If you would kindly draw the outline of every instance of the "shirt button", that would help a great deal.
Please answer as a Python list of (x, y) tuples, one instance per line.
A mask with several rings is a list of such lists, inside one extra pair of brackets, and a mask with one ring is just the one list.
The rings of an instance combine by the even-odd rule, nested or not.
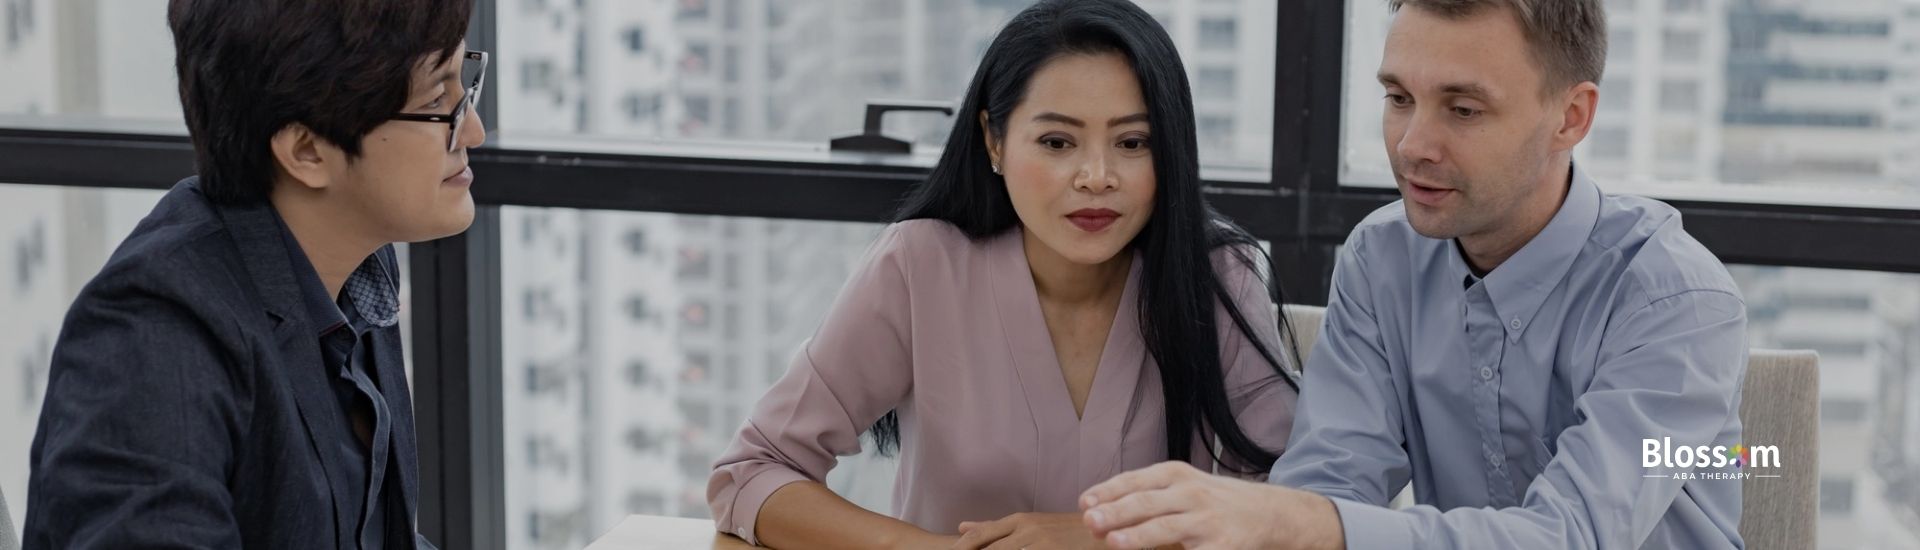
[(1489, 463), (1492, 467), (1497, 468), (1502, 467), (1503, 459), (1500, 455), (1489, 453), (1487, 456)]
[(1515, 318), (1510, 321), (1509, 326), (1515, 330), (1519, 330), (1523, 326), (1522, 322), (1519, 318)]
[(1490, 367), (1484, 366), (1480, 370), (1481, 377), (1485, 380), (1491, 380), (1493, 377), (1493, 371)]

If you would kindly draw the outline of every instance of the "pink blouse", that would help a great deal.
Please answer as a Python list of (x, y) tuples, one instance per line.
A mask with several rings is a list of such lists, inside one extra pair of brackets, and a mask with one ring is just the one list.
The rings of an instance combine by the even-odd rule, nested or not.
[[(710, 477), (707, 495), (718, 528), (752, 542), (759, 508), (776, 489), (799, 480), (822, 482), (839, 457), (861, 452), (860, 435), (888, 410), (899, 410), (901, 445), (893, 502), (900, 518), (931, 532), (953, 534), (961, 521), (995, 520), (1018, 512), (1073, 512), (1082, 491), (1116, 474), (1166, 460), (1164, 402), (1158, 371), (1140, 332), (1137, 304), (1142, 264), (1137, 254), (1081, 416), (1076, 416), (1037, 297), (1019, 228), (975, 242), (944, 221), (916, 220), (894, 224), (884, 231), (788, 372), (762, 398)], [(1297, 394), (1234, 326), (1224, 309), (1215, 307), (1230, 409), (1245, 432), (1264, 449), (1283, 449), (1291, 429)], [(1284, 360), (1270, 298), (1254, 273), (1224, 249), (1213, 253), (1214, 265), (1246, 319), (1276, 358)], [(1205, 442), (1196, 437), (1191, 463), (1204, 470), (1215, 470)]]

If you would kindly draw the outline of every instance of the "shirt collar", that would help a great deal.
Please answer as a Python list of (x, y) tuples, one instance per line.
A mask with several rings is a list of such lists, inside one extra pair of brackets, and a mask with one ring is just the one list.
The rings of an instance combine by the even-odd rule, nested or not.
[(398, 300), (396, 284), (378, 253), (371, 255), (351, 274), (343, 286), (341, 299), (337, 300), (329, 294), (307, 256), (283, 218), (275, 210), (273, 216), (281, 232), (301, 295), (309, 316), (314, 322), (319, 334), (324, 335), (350, 325), (348, 316), (343, 307), (351, 303), (358, 321), (377, 327), (390, 327), (397, 324)]
[[(1517, 338), (1529, 325), (1549, 294), (1559, 285), (1591, 235), (1597, 221), (1601, 194), (1597, 186), (1575, 163), (1571, 170), (1566, 197), (1555, 215), (1539, 233), (1511, 257), (1480, 280), (1510, 336)], [(1455, 263), (1467, 278), (1473, 276), (1456, 242), (1449, 242)]]
[(349, 277), (344, 287), (344, 294), (349, 297), (359, 318), (376, 327), (391, 327), (396, 325), (399, 308), (397, 281), (391, 274), (380, 254), (376, 252), (368, 257)]

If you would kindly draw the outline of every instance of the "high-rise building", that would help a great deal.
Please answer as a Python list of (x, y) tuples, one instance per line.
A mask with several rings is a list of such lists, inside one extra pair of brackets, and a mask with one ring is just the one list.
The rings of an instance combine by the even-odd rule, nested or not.
[(1888, 128), (1891, 154), (1885, 170), (1894, 186), (1910, 191), (1916, 186), (1920, 186), (1920, 162), (1920, 0), (1903, 0), (1896, 3), (1891, 31), (1896, 52), (1892, 56)]
[(1271, 33), (1278, 16), (1278, 3), (1267, 0), (1236, 0), (1209, 2), (1185, 0), (1139, 0), (1135, 2), (1155, 16), (1172, 37), (1186, 67), (1196, 109), (1196, 127), (1204, 162), (1214, 165), (1252, 165), (1264, 168), (1264, 160), (1271, 156), (1275, 59), (1272, 51), (1276, 43)]
[(590, 477), (586, 469), (590, 419), (585, 408), (595, 405), (586, 379), (589, 344), (585, 327), (588, 290), (584, 284), (582, 216), (575, 213), (505, 210), (501, 215), (502, 342), (503, 439), (506, 460), (508, 508), (521, 513), (510, 514), (508, 533), (525, 533), (524, 539), (535, 544), (515, 547), (552, 548), (578, 544), (563, 538), (586, 528)]
[(45, 113), (53, 110), (56, 83), (54, 79), (53, 4), (45, 0), (0, 0), (0, 66), (16, 71), (6, 86), (0, 86), (0, 111), (32, 114)]
[(1912, 109), (1897, 109), (1898, 87), (1913, 78), (1898, 73), (1912, 70), (1913, 63), (1900, 41), (1908, 25), (1899, 24), (1912, 4), (1899, 0), (1832, 0), (1813, 4), (1772, 0), (1731, 0), (1727, 6), (1728, 48), (1726, 70), (1725, 140), (1720, 177), (1732, 182), (1835, 185), (1867, 188), (1892, 185), (1916, 186), (1914, 175), (1891, 172), (1908, 142), (1892, 130), (1895, 120), (1910, 120)]
[(510, 521), (509, 533), (519, 548), (577, 547), (632, 512), (705, 517), (705, 477), (763, 391), (781, 375), (876, 232), (873, 225), (545, 209), (510, 208), (503, 211), (503, 350)]
[(1654, 181), (1717, 181), (1723, 93), (1727, 27), (1724, 23), (1725, 0), (1615, 0), (1608, 2), (1609, 53), (1593, 129), (1582, 146), (1580, 159), (1595, 177), (1605, 180)]

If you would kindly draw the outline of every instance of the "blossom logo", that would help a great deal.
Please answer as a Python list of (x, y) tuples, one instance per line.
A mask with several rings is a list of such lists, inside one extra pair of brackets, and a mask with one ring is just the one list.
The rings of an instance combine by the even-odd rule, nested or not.
[[(1780, 468), (1780, 448), (1773, 446), (1735, 444), (1732, 448), (1724, 446), (1673, 446), (1670, 436), (1659, 439), (1642, 439), (1642, 467), (1649, 469), (1682, 470), (1670, 472), (1658, 471), (1642, 476), (1649, 478), (1667, 478), (1685, 480), (1714, 479), (1778, 478), (1780, 475), (1759, 473), (1754, 470)], [(1696, 468), (1715, 469), (1719, 471), (1691, 471)], [(1726, 471), (1730, 467), (1735, 471)]]

